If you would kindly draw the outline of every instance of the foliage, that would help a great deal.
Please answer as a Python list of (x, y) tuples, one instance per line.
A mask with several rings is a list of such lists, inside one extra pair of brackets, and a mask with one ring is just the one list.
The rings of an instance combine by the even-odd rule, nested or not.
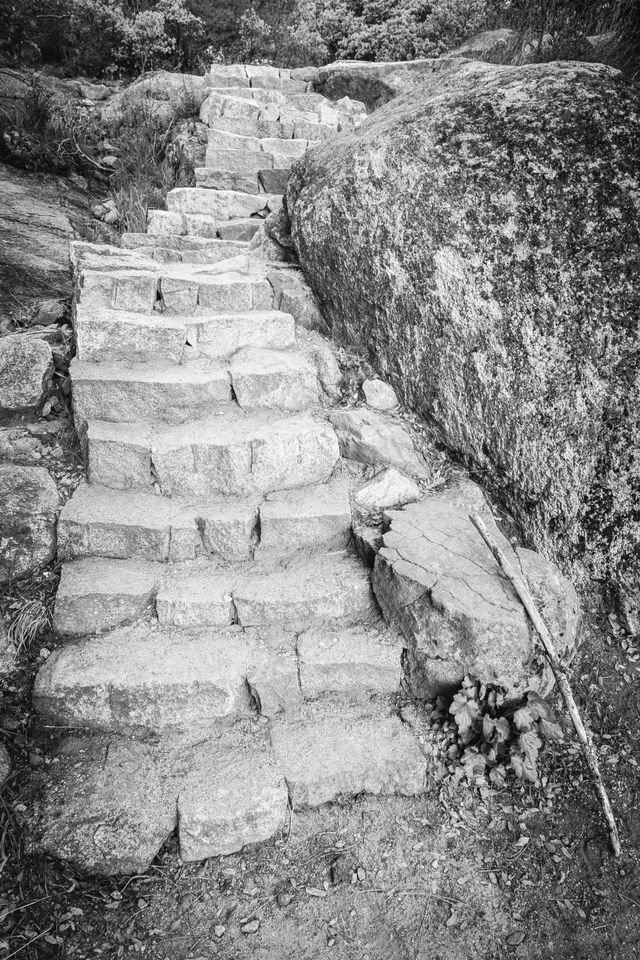
[(45, 62), (60, 64), (66, 73), (97, 76), (113, 73), (129, 76), (163, 65), (184, 66), (195, 54), (195, 45), (202, 33), (202, 22), (189, 9), (185, 0), (150, 0), (146, 3), (131, 5), (129, 0), (114, 3), (110, 0), (10, 0), (4, 37), (0, 42), (0, 51), (8, 59), (27, 64)]
[[(217, 60), (255, 62), (271, 60), (283, 65), (318, 64), (341, 58), (372, 60), (436, 57), (483, 30), (512, 26), (535, 59), (602, 59), (634, 70), (640, 63), (640, 7), (635, 0), (500, 0), (115, 0), (5, 0), (7, 8), (0, 45), (0, 56), (11, 62), (57, 64), (67, 75), (132, 75), (158, 66), (193, 70)], [(587, 38), (598, 36), (596, 46)]]
[(432, 720), (441, 725), (448, 731), (452, 741), (447, 752), (450, 758), (459, 760), (469, 780), (483, 779), (488, 774), (490, 782), (498, 788), (504, 786), (508, 771), (512, 770), (519, 778), (536, 784), (538, 777), (537, 760), (545, 742), (562, 742), (563, 733), (550, 706), (535, 693), (529, 693), (524, 704), (516, 709), (505, 709), (504, 695), (489, 686), (466, 677), (449, 706), (443, 697), (439, 697), (431, 716)]

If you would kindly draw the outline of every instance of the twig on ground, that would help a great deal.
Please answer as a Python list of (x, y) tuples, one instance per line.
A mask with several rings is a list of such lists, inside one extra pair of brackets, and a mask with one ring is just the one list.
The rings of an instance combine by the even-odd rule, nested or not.
[(619, 834), (610, 802), (600, 771), (597, 755), (590, 735), (581, 719), (566, 672), (557, 652), (554, 641), (539, 612), (535, 602), (522, 577), (518, 574), (505, 554), (490, 533), (480, 515), (476, 513), (469, 517), (514, 588), (532, 622), (541, 642), (583, 751), (586, 762), (593, 779), (607, 825), (614, 856), (618, 857), (621, 853)]

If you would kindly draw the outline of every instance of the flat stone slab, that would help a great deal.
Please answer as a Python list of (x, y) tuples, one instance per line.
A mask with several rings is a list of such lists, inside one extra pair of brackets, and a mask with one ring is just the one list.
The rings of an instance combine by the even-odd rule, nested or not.
[(351, 557), (337, 555), (326, 557), (321, 555), (304, 563), (292, 563), (290, 567), (276, 568), (265, 575), (257, 572), (249, 572), (235, 585), (233, 593), (238, 622), (244, 626), (258, 626), (263, 624), (286, 623), (304, 627), (312, 623), (339, 621), (343, 624), (351, 624), (377, 616), (371, 592), (369, 572)]
[(245, 628), (279, 624), (291, 627), (334, 621), (350, 623), (376, 616), (370, 584), (369, 572), (353, 559), (342, 555), (320, 556), (284, 566), (266, 563), (221, 567), (201, 562), (177, 566), (167, 572), (158, 593), (158, 617), (169, 626), (206, 627), (208, 623), (237, 622)]
[(468, 516), (471, 512), (480, 509), (492, 534), (516, 568), (521, 569), (563, 654), (571, 654), (575, 646), (579, 622), (579, 606), (575, 589), (553, 564), (528, 551), (514, 550), (496, 526), (478, 487), (470, 481), (464, 481), (386, 516), (390, 525), (376, 558), (373, 579), (374, 590), (386, 619), (405, 636), (409, 652), (409, 677), (415, 696), (427, 697), (458, 687), (465, 674), (502, 688), (510, 698), (520, 697), (528, 688), (546, 692), (551, 681), (548, 669), (543, 669), (527, 616), (514, 590)]
[(243, 740), (235, 733), (207, 746), (200, 763), (194, 764), (181, 787), (178, 799), (178, 816), (180, 851), (183, 861), (190, 862), (233, 853), (248, 845), (267, 840), (285, 826), (289, 797), (285, 778), (266, 737), (248, 737)]
[(201, 362), (179, 365), (158, 363), (150, 364), (114, 362), (105, 363), (85, 362), (74, 360), (71, 365), (75, 419), (120, 422), (144, 420), (171, 423), (179, 423), (209, 415), (215, 409), (231, 403), (232, 397), (229, 373), (223, 367)]
[(62, 725), (107, 731), (164, 730), (168, 728), (188, 729), (192, 724), (207, 723), (228, 717), (249, 716), (252, 712), (249, 690), (246, 680), (249, 658), (248, 640), (239, 629), (197, 632), (164, 630), (155, 624), (140, 624), (113, 631), (100, 637), (60, 648), (53, 653), (39, 672), (34, 686), (33, 701), (38, 712)]
[(89, 481), (116, 489), (150, 489), (155, 483), (165, 496), (208, 498), (218, 495), (235, 496), (258, 494), (327, 480), (339, 458), (338, 444), (334, 431), (326, 421), (299, 414), (284, 418), (266, 411), (234, 415), (231, 409), (228, 414), (193, 423), (161, 429), (150, 423), (119, 424), (102, 421), (88, 421), (85, 433)]
[(342, 549), (347, 545), (351, 532), (351, 517), (348, 482), (341, 480), (331, 480), (325, 484), (306, 486), (296, 490), (278, 491), (269, 494), (260, 507), (260, 549), (280, 556), (306, 550), (313, 551), (322, 548), (327, 550)]
[(426, 762), (414, 737), (398, 718), (389, 715), (361, 716), (355, 711), (342, 711), (337, 717), (332, 710), (307, 708), (306, 715), (292, 723), (285, 718), (274, 721), (272, 740), (274, 751), (287, 779), (294, 809), (318, 806), (341, 797), (355, 796), (359, 794), (416, 796), (425, 790)]
[(235, 190), (220, 190), (212, 191), (205, 188), (179, 187), (170, 191), (167, 196), (167, 202), (168, 210), (189, 214), (205, 214), (221, 221), (236, 218), (246, 218), (259, 213), (267, 208), (271, 202), (275, 201), (276, 196), (263, 193), (248, 194), (244, 192)]
[(116, 560), (92, 558), (84, 558), (64, 564), (56, 597), (53, 622), (56, 631), (66, 637), (84, 636), (102, 632), (118, 625), (135, 621), (146, 613), (151, 614), (154, 608), (156, 590), (161, 568), (156, 564), (143, 560)]
[(249, 313), (221, 313), (209, 316), (199, 316), (188, 325), (188, 339), (190, 344), (196, 346), (199, 354), (212, 358), (227, 358), (243, 348), (250, 346), (267, 350), (279, 350), (291, 347), (295, 344), (295, 329), (293, 316), (285, 312), (275, 311), (253, 311)]
[(315, 699), (328, 692), (342, 694), (360, 700), (372, 695), (392, 695), (398, 693), (402, 676), (401, 658), (403, 646), (398, 635), (363, 626), (337, 630), (331, 631), (324, 629), (307, 631), (299, 636), (297, 643), (301, 688), (305, 700)]
[(204, 555), (229, 560), (239, 560), (249, 558), (253, 551), (258, 513), (257, 501), (221, 499), (193, 503), (135, 491), (121, 491), (95, 485), (82, 484), (62, 509), (58, 523), (58, 554), (63, 559), (72, 559), (88, 556), (109, 557), (115, 559), (143, 559), (161, 563), (185, 561)]
[(318, 381), (315, 367), (299, 353), (246, 347), (232, 357), (229, 369), (234, 395), (241, 408), (248, 410), (263, 408), (296, 411), (307, 409), (318, 402)]
[(179, 318), (157, 313), (143, 314), (135, 312), (115, 311), (106, 307), (92, 308), (78, 304), (74, 319), (77, 347), (77, 357), (79, 361), (138, 362), (144, 363), (151, 361), (179, 363), (183, 355), (186, 338), (185, 322)]
[(62, 742), (55, 755), (56, 762), (37, 769), (34, 776), (38, 797), (27, 814), (29, 829), (26, 838), (28, 849), (56, 857), (87, 873), (109, 875), (144, 873), (176, 826), (177, 819), (175, 793), (169, 789), (160, 773), (152, 747), (136, 741), (82, 739), (73, 736)]

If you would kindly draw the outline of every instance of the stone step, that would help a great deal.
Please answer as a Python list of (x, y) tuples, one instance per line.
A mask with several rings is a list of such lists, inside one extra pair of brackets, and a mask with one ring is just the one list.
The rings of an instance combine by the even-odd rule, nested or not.
[(214, 359), (222, 359), (249, 345), (264, 349), (285, 349), (295, 344), (295, 322), (290, 314), (274, 310), (258, 310), (233, 313), (202, 313), (195, 317), (187, 318), (156, 313), (147, 315), (98, 308), (94, 310), (79, 305), (74, 320), (78, 360), (85, 362), (112, 362), (144, 363), (155, 362), (180, 363), (188, 351), (196, 351), (197, 355)]
[(260, 554), (286, 556), (300, 551), (339, 550), (347, 546), (351, 536), (351, 516), (348, 481), (337, 478), (326, 483), (270, 493), (260, 507)]
[(251, 240), (263, 222), (264, 217), (235, 218), (228, 221), (220, 221), (216, 218), (203, 214), (184, 214), (181, 219), (185, 235), (196, 238), (229, 240), (237, 242), (247, 242)]
[(380, 712), (373, 716), (352, 711), (308, 708), (305, 716), (293, 722), (285, 717), (275, 721), (271, 735), (274, 752), (286, 778), (293, 808), (316, 807), (341, 797), (347, 797), (359, 794), (417, 796), (426, 788), (426, 763), (415, 738), (397, 717)]
[(183, 357), (187, 335), (187, 330), (184, 318), (154, 312), (146, 314), (138, 312), (117, 311), (104, 307), (86, 306), (78, 302), (73, 320), (78, 360), (84, 362), (110, 361), (117, 362), (147, 362), (151, 360), (160, 362), (179, 363)]
[(203, 314), (189, 321), (187, 328), (188, 343), (197, 349), (199, 355), (215, 359), (229, 357), (237, 351), (250, 346), (264, 350), (277, 350), (286, 349), (295, 345), (295, 320), (290, 314), (276, 310), (256, 311), (250, 312)]
[[(186, 315), (215, 311), (241, 311), (271, 309), (273, 305), (273, 289), (264, 275), (247, 273), (247, 262), (241, 257), (219, 265), (201, 266), (184, 266), (177, 264), (146, 270), (85, 271), (82, 276), (82, 287), (78, 302), (86, 309), (110, 309), (115, 311)], [(204, 190), (206, 196), (222, 195), (214, 191)]]
[(210, 131), (216, 131), (260, 139), (282, 139), (287, 140), (295, 138), (295, 123), (291, 120), (264, 119), (248, 116), (242, 117), (210, 116), (209, 123)]
[(320, 555), (285, 566), (264, 563), (225, 569), (205, 561), (172, 566), (166, 572), (158, 588), (157, 614), (161, 623), (170, 627), (205, 627), (210, 623), (236, 622), (245, 627), (260, 627), (285, 624), (289, 628), (303, 629), (311, 624), (334, 622), (343, 626), (377, 619), (377, 609), (371, 592), (369, 571), (356, 560), (342, 552)]
[(61, 647), (53, 653), (37, 676), (33, 696), (35, 708), (44, 716), (61, 724), (95, 730), (133, 731), (137, 729), (159, 730), (169, 727), (187, 728), (228, 717), (249, 716), (254, 713), (247, 679), (250, 656), (249, 638), (237, 627), (196, 633), (160, 629), (157, 624), (142, 624), (111, 631), (105, 636)]
[[(168, 726), (187, 729), (193, 724), (203, 726), (224, 717), (243, 717), (257, 711), (261, 716), (275, 718), (281, 714), (298, 715), (305, 703), (334, 704), (336, 713), (356, 704), (360, 709), (398, 695), (401, 676), (402, 643), (376, 626), (369, 628), (338, 625), (333, 631), (322, 628), (307, 631), (296, 640), (295, 623), (244, 629), (215, 613), (213, 594), (208, 598), (209, 612), (205, 627), (187, 622), (169, 625), (148, 619), (129, 626), (116, 626), (110, 632), (58, 648), (39, 672), (34, 695), (36, 710), (59, 723), (92, 729), (130, 731), (140, 728), (158, 730)], [(212, 713), (211, 690), (228, 693), (220, 710), (219, 704)], [(176, 702), (184, 703), (190, 694), (189, 710), (184, 717), (175, 710)], [(219, 664), (209, 648), (226, 654)], [(202, 593), (199, 606), (204, 614), (207, 600)]]
[(143, 560), (113, 560), (93, 558), (84, 558), (63, 565), (54, 610), (53, 625), (56, 632), (65, 637), (76, 637), (99, 633), (125, 623), (131, 623), (145, 616), (152, 617), (155, 611), (155, 595), (160, 576), (159, 565)]
[[(253, 194), (261, 192), (273, 195), (284, 195), (290, 174), (290, 165), (282, 168), (266, 167), (254, 173), (243, 173), (231, 172), (220, 163), (215, 167), (195, 168), (196, 187), (221, 191), (231, 189)], [(259, 157), (267, 155), (258, 154)]]
[(263, 192), (257, 172), (253, 173), (241, 173), (235, 170), (227, 169), (219, 161), (215, 168), (209, 167), (195, 168), (196, 187), (200, 189), (207, 189), (221, 191), (233, 190), (252, 195)]
[[(250, 150), (229, 148), (225, 149), (211, 149), (211, 161), (216, 164), (214, 169), (221, 171), (231, 171), (239, 175), (256, 176), (262, 170), (274, 168), (274, 158), (269, 154), (260, 150)], [(210, 166), (196, 168), (196, 177), (203, 176)]]
[(271, 158), (274, 166), (283, 167), (304, 155), (308, 149), (316, 145), (320, 141), (309, 141), (301, 139), (263, 138), (244, 136), (226, 131), (210, 129), (205, 161), (207, 167), (217, 165), (217, 155), (219, 151), (239, 151), (247, 155), (254, 153), (261, 153)]
[(398, 635), (374, 626), (359, 625), (349, 628), (330, 631), (325, 628), (309, 630), (299, 636), (297, 642), (298, 671), (303, 700), (312, 701), (329, 693), (342, 695), (353, 701), (364, 702), (370, 695), (393, 696), (399, 692), (403, 672), (401, 662), (403, 647)]
[(165, 363), (148, 364), (116, 362), (96, 363), (74, 359), (70, 366), (73, 388), (74, 417), (78, 420), (98, 420), (116, 422), (155, 421), (166, 423), (179, 423), (204, 417), (232, 402), (231, 380), (227, 369), (205, 360), (181, 365)]
[[(274, 727), (246, 719), (193, 735), (170, 731), (157, 743), (136, 741), (116, 734), (66, 737), (47, 763), (33, 771), (40, 802), (27, 812), (29, 852), (45, 853), (73, 864), (76, 869), (92, 874), (144, 874), (174, 829), (178, 828), (181, 859), (189, 862), (232, 853), (251, 843), (266, 841), (285, 827), (290, 802), (298, 809), (365, 793), (416, 796), (425, 790), (425, 761), (410, 730), (388, 711), (345, 710), (338, 717), (314, 706), (306, 709), (301, 718), (278, 720)], [(216, 691), (210, 689), (212, 706)]]
[(287, 69), (260, 65), (222, 65), (214, 64), (204, 78), (205, 87), (220, 88), (236, 87), (237, 88), (248, 87), (271, 90), (287, 90), (293, 92), (304, 92), (307, 86), (306, 81), (291, 78), (291, 71)]
[(148, 363), (154, 361), (180, 363), (188, 351), (213, 359), (222, 359), (251, 344), (263, 349), (285, 349), (295, 344), (295, 324), (292, 315), (279, 311), (251, 311), (235, 313), (200, 314), (196, 317), (184, 318), (100, 310), (93, 311), (82, 308), (78, 310), (75, 321), (79, 360), (84, 361), (115, 361)]
[(218, 499), (196, 502), (173, 500), (150, 493), (114, 490), (107, 487), (85, 483), (80, 486), (61, 510), (58, 523), (58, 556), (63, 560), (91, 557), (146, 560), (161, 563), (193, 560), (200, 556), (216, 557), (224, 561), (236, 561), (250, 558), (257, 540), (258, 502), (249, 500)]
[(148, 364), (115, 362), (99, 363), (73, 360), (70, 368), (73, 384), (74, 415), (77, 422), (92, 420), (120, 423), (144, 421), (171, 424), (183, 423), (211, 416), (236, 401), (243, 410), (270, 409), (298, 411), (310, 408), (318, 402), (319, 391), (316, 368), (300, 353), (247, 347), (240, 350), (226, 363), (202, 357), (182, 364)]
[(268, 212), (281, 204), (281, 197), (263, 193), (249, 194), (234, 190), (226, 190), (212, 191), (205, 188), (189, 188), (176, 188), (167, 194), (167, 203), (169, 211), (175, 211), (186, 214), (210, 216), (220, 221), (225, 221), (237, 218), (249, 218), (253, 215)]
[(135, 250), (161, 262), (217, 263), (248, 252), (249, 243), (242, 241), (238, 241), (192, 237), (179, 233), (153, 234), (129, 233), (122, 236), (123, 247)]
[[(230, 87), (220, 87), (210, 86), (209, 91), (209, 97), (218, 97), (220, 96), (238, 98), (255, 101), (264, 104), (275, 104), (286, 102), (287, 98), (286, 94), (277, 90), (269, 90), (264, 88), (232, 86)], [(208, 123), (208, 97), (201, 106), (200, 117), (203, 123)], [(296, 97), (302, 94), (296, 93)]]
[(299, 411), (309, 408), (318, 402), (319, 390), (316, 367), (300, 353), (261, 349), (253, 347), (248, 347), (239, 351), (231, 359), (229, 370), (234, 396), (240, 407), (245, 410), (264, 409), (276, 409), (292, 411)]
[(159, 429), (151, 424), (118, 424), (101, 421), (88, 421), (83, 438), (90, 482), (118, 489), (150, 489), (155, 484), (165, 496), (192, 496), (206, 498), (220, 494), (234, 496), (263, 493), (325, 481), (338, 463), (339, 455), (336, 434), (327, 422), (300, 414), (284, 418), (261, 411), (237, 417), (229, 415), (170, 428)]

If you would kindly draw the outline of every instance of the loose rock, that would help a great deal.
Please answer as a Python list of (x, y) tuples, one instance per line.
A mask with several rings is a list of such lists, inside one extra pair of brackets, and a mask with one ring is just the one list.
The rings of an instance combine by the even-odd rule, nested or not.
[(377, 475), (370, 481), (358, 489), (353, 495), (352, 503), (356, 519), (365, 520), (370, 517), (382, 514), (384, 510), (405, 505), (420, 500), (422, 495), (419, 487), (414, 481), (394, 468), (388, 468)]
[(55, 484), (47, 470), (42, 467), (20, 466), (16, 464), (0, 463), (0, 582), (23, 576), (53, 559), (56, 541), (55, 526), (60, 500)]
[(393, 409), (398, 406), (398, 398), (393, 388), (382, 380), (378, 378), (367, 379), (362, 383), (362, 388), (366, 403), (374, 409), (383, 411)]
[(0, 409), (12, 411), (35, 409), (40, 403), (50, 385), (50, 380), (53, 370), (53, 358), (51, 348), (44, 340), (29, 338), (17, 334), (0, 340)]
[(404, 427), (379, 413), (364, 409), (335, 410), (328, 416), (337, 433), (341, 452), (344, 457), (371, 464), (393, 466), (412, 475), (422, 477), (426, 475), (425, 464), (416, 452), (410, 435)]

